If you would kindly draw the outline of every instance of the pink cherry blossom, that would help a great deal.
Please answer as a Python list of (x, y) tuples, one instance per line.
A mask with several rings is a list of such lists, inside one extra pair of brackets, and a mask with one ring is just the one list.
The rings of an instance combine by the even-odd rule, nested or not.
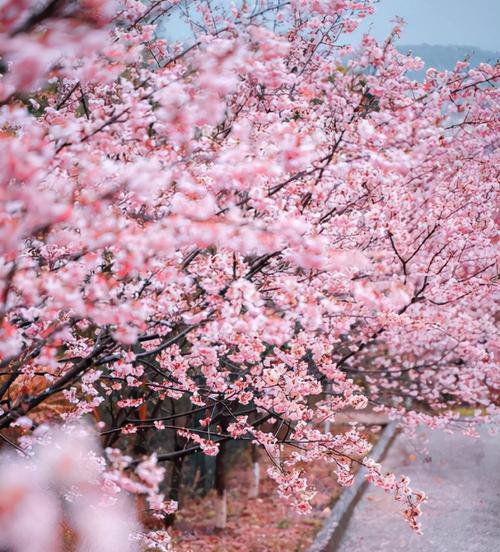
[[(15, 436), (6, 446), (33, 454), (31, 472), (16, 460), (0, 501), (3, 547), (53, 550), (67, 486), (82, 487), (81, 510), (74, 512), (74, 529), (86, 537), (89, 549), (170, 548), (168, 532), (139, 526), (122, 496), (133, 493), (155, 521), (176, 510), (162, 463), (200, 452), (222, 461), (226, 443), (237, 440), (265, 450), (273, 465), (269, 473), (282, 497), (304, 514), (315, 492), (307, 481), (308, 465), (317, 459), (331, 464), (341, 485), (351, 485), (357, 462), (368, 467), (368, 479), (394, 496), (412, 528), (418, 530), (423, 492), (411, 490), (403, 474), (389, 474), (366, 457), (371, 446), (358, 425), (337, 434), (325, 428), (341, 411), (373, 407), (386, 413), (412, 435), (420, 425), (475, 434), (476, 423), (498, 424), (500, 383), (497, 319), (498, 174), (498, 65), (458, 63), (451, 72), (429, 68), (422, 83), (409, 76), (423, 62), (396, 49), (401, 19), (383, 43), (366, 34), (358, 51), (349, 46), (349, 34), (376, 8), (374, 1), (304, 0), (268, 5), (253, 13), (246, 4), (229, 8), (224, 2), (199, 3), (196, 10), (185, 10), (182, 3), (83, 0), (55, 2), (52, 10), (39, 12), (38, 1), (3, 2), (0, 24), (0, 162), (0, 428)], [(82, 418), (95, 421), (94, 429), (50, 438), (53, 424), (76, 427)], [(169, 37), (171, 11), (194, 33), (182, 43)], [(28, 532), (25, 528), (39, 507), (45, 517)], [(464, 424), (458, 407), (469, 407), (476, 413)], [(98, 433), (107, 456), (85, 434)], [(116, 533), (105, 533), (116, 515)], [(106, 499), (118, 501), (115, 511)]]

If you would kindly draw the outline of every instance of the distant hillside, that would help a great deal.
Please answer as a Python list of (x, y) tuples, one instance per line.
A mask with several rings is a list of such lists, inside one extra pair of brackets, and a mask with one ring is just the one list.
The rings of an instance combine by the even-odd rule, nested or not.
[(471, 66), (475, 66), (483, 62), (494, 64), (500, 57), (500, 52), (488, 51), (472, 46), (458, 46), (450, 45), (446, 46), (440, 45), (430, 45), (425, 43), (416, 45), (399, 45), (398, 49), (405, 54), (411, 51), (413, 55), (420, 57), (425, 63), (425, 68), (421, 71), (413, 73), (415, 78), (422, 79), (427, 68), (433, 67), (439, 70), (452, 69), (457, 61), (462, 60), (469, 55)]

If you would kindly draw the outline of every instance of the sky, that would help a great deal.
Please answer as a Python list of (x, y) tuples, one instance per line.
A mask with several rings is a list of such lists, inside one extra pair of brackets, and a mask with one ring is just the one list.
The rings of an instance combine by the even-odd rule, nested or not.
[(377, 38), (382, 39), (387, 35), (391, 27), (390, 21), (396, 15), (402, 16), (407, 23), (400, 40), (400, 44), (418, 44), (423, 43), (445, 45), (468, 45), (494, 51), (500, 51), (500, 0), (380, 0), (375, 15), (370, 18), (363, 27), (364, 32), (371, 23), (371, 31)]
[[(399, 43), (403, 45), (418, 44), (473, 46), (479, 48), (496, 52), (500, 51), (500, 0), (379, 0), (376, 9), (376, 13), (365, 20), (358, 31), (352, 35), (353, 43), (359, 42), (362, 34), (369, 31), (379, 40), (384, 40), (392, 27), (391, 21), (397, 15), (402, 16), (407, 23), (402, 33)], [(164, 32), (171, 38), (181, 40), (190, 36), (190, 32), (175, 14), (165, 22)], [(229, 4), (231, 0), (218, 0)]]

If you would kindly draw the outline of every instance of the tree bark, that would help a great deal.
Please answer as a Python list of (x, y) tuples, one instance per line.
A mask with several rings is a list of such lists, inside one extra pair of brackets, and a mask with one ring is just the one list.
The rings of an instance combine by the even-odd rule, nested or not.
[(216, 457), (215, 480), (215, 488), (216, 492), (215, 505), (215, 527), (218, 529), (225, 529), (227, 522), (227, 503), (226, 480), (226, 472), (227, 468), (226, 463), (226, 444), (224, 441), (220, 446), (219, 452)]
[(252, 465), (253, 470), (252, 475), (252, 480), (249, 491), (249, 498), (258, 498), (259, 494), (260, 478), (260, 471), (259, 454), (257, 445), (253, 444), (251, 447)]

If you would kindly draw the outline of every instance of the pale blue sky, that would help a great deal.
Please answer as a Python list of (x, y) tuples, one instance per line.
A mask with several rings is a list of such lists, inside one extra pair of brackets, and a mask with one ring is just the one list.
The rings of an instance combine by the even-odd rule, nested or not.
[[(376, 37), (381, 39), (386, 36), (391, 27), (390, 21), (396, 14), (401, 16), (408, 22), (399, 40), (403, 44), (417, 44), (422, 43), (446, 45), (469, 45), (495, 51), (500, 50), (500, 0), (380, 0), (376, 14), (367, 21)], [(364, 24), (363, 31), (368, 28)]]
[[(436, 45), (457, 45), (472, 46), (494, 51), (500, 51), (500, 0), (380, 0), (376, 8), (376, 13), (367, 19), (351, 39), (355, 42), (368, 30), (380, 40), (384, 39), (392, 28), (391, 20), (397, 15), (403, 16), (407, 23), (400, 40), (400, 44), (417, 44), (426, 43)], [(171, 38), (182, 40), (190, 35), (189, 31), (174, 13), (171, 17), (165, 20), (163, 32)], [(229, 0), (217, 0), (230, 4)]]

